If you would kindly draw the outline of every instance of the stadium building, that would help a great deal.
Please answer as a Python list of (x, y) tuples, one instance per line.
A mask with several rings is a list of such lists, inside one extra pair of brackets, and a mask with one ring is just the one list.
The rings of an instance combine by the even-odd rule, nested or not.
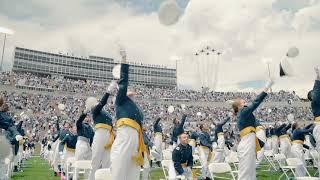
[[(109, 58), (94, 56), (89, 56), (88, 58), (80, 57), (75, 57), (70, 55), (50, 53), (18, 47), (16, 47), (14, 53), (14, 57), (13, 72), (27, 72), (46, 75), (55, 75), (76, 79), (83, 79), (109, 82), (113, 79), (112, 72), (113, 67), (117, 64), (113, 59)], [(171, 69), (163, 66), (155, 65), (147, 65), (132, 62), (130, 68), (130, 75), (129, 77), (130, 83), (144, 85), (157, 86), (170, 87), (174, 87), (177, 85), (176, 76), (176, 69)]]

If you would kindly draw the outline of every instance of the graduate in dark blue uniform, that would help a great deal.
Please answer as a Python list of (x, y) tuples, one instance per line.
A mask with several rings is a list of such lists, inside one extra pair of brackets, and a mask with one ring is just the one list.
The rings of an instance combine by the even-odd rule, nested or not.
[[(309, 124), (309, 125), (303, 128), (301, 128), (301, 122), (297, 122), (293, 124), (293, 126), (294, 130), (291, 139), (292, 137), (291, 155), (295, 158), (296, 158), (300, 159), (306, 169), (305, 159), (304, 157), (303, 144), (305, 140), (305, 135), (313, 131), (313, 124)], [(299, 166), (299, 167), (296, 168), (296, 173), (298, 177), (305, 176), (305, 172), (306, 173), (304, 168)]]
[[(320, 72), (319, 67), (316, 67), (315, 70), (316, 75), (316, 79), (314, 85), (313, 90), (308, 93), (308, 98), (311, 102), (311, 109), (314, 116), (315, 124), (315, 126), (313, 132), (313, 136), (316, 142), (317, 149), (320, 149)], [(319, 166), (320, 168), (320, 165)]]
[(92, 168), (89, 179), (94, 179), (95, 173), (97, 169), (104, 168), (110, 168), (111, 163), (110, 156), (110, 152), (112, 144), (114, 140), (114, 132), (112, 122), (112, 118), (110, 114), (104, 109), (110, 96), (114, 91), (117, 87), (116, 83), (112, 82), (108, 87), (106, 92), (103, 96), (100, 101), (93, 97), (89, 97), (86, 101), (86, 109), (84, 113), (91, 112), (93, 121), (95, 125), (95, 134), (93, 138), (90, 143), (92, 146)]
[[(62, 139), (60, 143), (60, 147), (59, 151), (61, 154), (63, 151), (63, 155), (64, 159), (63, 158), (64, 164), (63, 162), (64, 167), (63, 168), (65, 172), (63, 173), (66, 173), (67, 166), (67, 162), (68, 158), (76, 157), (75, 156), (75, 152), (78, 136), (76, 133), (77, 131), (76, 127), (74, 126), (71, 131), (68, 131), (71, 133), (66, 134), (63, 139)], [(62, 147), (64, 147), (64, 150), (61, 148)], [(75, 179), (77, 179), (76, 177)]]
[(7, 140), (11, 139), (22, 140), (22, 136), (20, 134), (17, 130), (16, 126), (15, 126), (13, 118), (9, 115), (8, 110), (9, 112), (9, 106), (5, 103), (3, 102), (3, 98), (0, 98), (0, 105), (1, 103), (0, 110), (0, 128), (5, 130), (8, 134), (9, 139)]
[[(212, 142), (209, 134), (209, 130), (208, 126), (204, 125), (200, 125), (200, 129), (199, 138), (200, 146), (199, 151), (200, 155), (200, 159), (202, 167), (202, 178), (205, 179), (210, 177), (210, 172), (209, 174), (208, 166), (212, 156)], [(222, 126), (221, 127), (222, 129)]]
[(120, 79), (118, 83), (119, 87), (115, 102), (117, 135), (111, 150), (111, 157), (112, 165), (111, 169), (112, 179), (123, 180), (130, 179), (135, 180), (139, 179), (140, 168), (144, 163), (143, 154), (145, 150), (145, 146), (143, 141), (142, 128), (143, 121), (144, 117), (143, 113), (139, 106), (135, 103), (134, 98), (135, 92), (131, 89), (128, 90), (129, 80), (129, 64), (127, 64), (126, 56), (126, 52), (122, 49), (119, 54), (122, 56), (120, 72)]
[(256, 152), (261, 149), (261, 142), (257, 138), (255, 133), (256, 129), (255, 127), (256, 119), (253, 113), (259, 106), (263, 101), (267, 95), (267, 94), (273, 83), (272, 79), (267, 83), (265, 88), (263, 92), (259, 94), (253, 102), (249, 105), (247, 105), (246, 101), (242, 99), (237, 99), (232, 103), (232, 107), (237, 117), (237, 125), (240, 132), (241, 140), (238, 147), (239, 165), (239, 179), (254, 180), (256, 179)]
[(88, 114), (82, 113), (79, 118), (76, 122), (77, 132), (78, 138), (76, 146), (75, 157), (76, 160), (91, 160), (92, 151), (91, 150), (91, 145), (93, 141), (94, 133), (93, 129), (89, 123), (91, 118), (86, 115)]
[(184, 127), (183, 127), (185, 122), (187, 118), (187, 115), (185, 114), (184, 113), (180, 122), (178, 119), (175, 119), (174, 121), (174, 125), (172, 133), (172, 138), (171, 136), (172, 143), (176, 143), (177, 145), (178, 136), (184, 133)]
[(174, 179), (176, 175), (184, 175), (186, 179), (190, 180), (193, 179), (192, 174), (193, 161), (192, 148), (188, 143), (188, 138), (187, 134), (182, 133), (179, 137), (180, 144), (173, 150), (172, 155), (172, 160), (174, 165), (174, 169), (173, 170), (169, 170), (169, 179)]
[(150, 150), (152, 149), (153, 145), (153, 144), (150, 140), (150, 139), (147, 134), (147, 130), (144, 126), (143, 131), (143, 139), (146, 149), (146, 151), (144, 153), (144, 163), (143, 167), (142, 180), (148, 180), (149, 178), (150, 169), (152, 162), (150, 156)]
[(160, 167), (162, 158), (162, 145), (163, 139), (162, 128), (160, 122), (161, 118), (159, 116), (155, 122), (153, 126), (154, 136), (154, 140), (155, 150), (159, 155), (155, 160), (159, 167)]

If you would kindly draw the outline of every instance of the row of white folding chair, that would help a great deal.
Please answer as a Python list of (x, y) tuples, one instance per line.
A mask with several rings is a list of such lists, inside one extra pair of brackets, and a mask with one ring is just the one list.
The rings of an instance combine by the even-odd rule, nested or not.
[(214, 178), (221, 178), (226, 179), (225, 177), (220, 177), (215, 174), (230, 174), (231, 177), (227, 179), (232, 179), (235, 180), (237, 177), (237, 171), (232, 171), (232, 170), (231, 166), (227, 163), (210, 163), (208, 167), (210, 174), (212, 179), (214, 180)]
[(111, 173), (110, 169), (98, 169), (95, 173), (95, 180), (111, 180)]
[(314, 149), (312, 149), (311, 151), (310, 149), (310, 154), (312, 158), (313, 162), (313, 167), (317, 169), (316, 173), (314, 175), (315, 177), (318, 173), (319, 175), (319, 169), (318, 165), (320, 162), (320, 157), (319, 152)]
[(238, 170), (239, 159), (237, 155), (237, 152), (233, 152), (233, 150), (227, 157), (226, 155), (225, 162), (226, 162), (233, 165), (236, 171), (237, 170)]
[(69, 180), (72, 176), (74, 173), (73, 168), (75, 161), (75, 157), (71, 157), (67, 159), (67, 163), (65, 173), (66, 171), (66, 179)]
[[(163, 172), (164, 175), (166, 180), (170, 179), (169, 178), (169, 171), (170, 165), (173, 165), (170, 163), (173, 163), (172, 160), (162, 160), (161, 163), (162, 168)], [(176, 179), (180, 179), (183, 180), (185, 179), (185, 177), (180, 175), (181, 176), (176, 176)]]
[[(73, 179), (78, 179), (80, 173), (81, 174), (85, 175), (87, 173), (89, 174), (92, 168), (91, 164), (91, 160), (77, 160), (79, 161), (75, 161), (73, 165), (74, 171), (73, 173), (75, 178)], [(80, 171), (81, 170), (83, 171)]]
[(264, 157), (267, 161), (269, 165), (268, 164), (268, 169), (269, 171), (273, 169), (275, 171), (277, 171), (277, 169), (276, 165), (274, 161), (274, 154), (272, 150), (265, 150), (264, 153)]

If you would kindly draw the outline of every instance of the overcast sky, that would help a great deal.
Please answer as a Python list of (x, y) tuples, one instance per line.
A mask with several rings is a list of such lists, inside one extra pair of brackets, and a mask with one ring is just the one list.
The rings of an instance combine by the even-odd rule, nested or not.
[[(203, 48), (204, 44), (209, 44), (213, 47), (223, 52), (220, 63), (218, 74), (218, 90), (258, 90), (264, 80), (268, 78), (266, 65), (261, 61), (262, 57), (272, 58), (271, 73), (276, 80), (275, 89), (297, 90), (303, 94), (312, 87), (312, 83), (314, 78), (313, 67), (320, 64), (319, 53), (320, 31), (320, 0), (219, 0), (179, 0), (179, 4), (184, 11), (184, 13), (177, 24), (167, 27), (160, 24), (158, 20), (157, 11), (162, 0), (40, 0), (0, 0), (0, 26), (9, 28), (15, 31), (13, 36), (8, 37), (5, 59), (5, 66), (11, 69), (13, 49), (17, 46), (53, 52), (72, 53), (81, 56), (96, 55), (117, 58), (117, 42), (123, 44), (127, 49), (130, 60), (146, 63), (166, 65), (172, 67), (176, 64), (169, 58), (175, 56), (182, 57), (178, 64), (179, 84), (184, 87), (199, 87), (200, 78), (211, 80), (214, 75), (204, 73), (203, 68), (208, 64), (200, 64), (200, 68), (195, 68), (199, 63), (192, 54), (197, 50)], [(281, 79), (277, 77), (280, 60), (291, 45), (299, 48), (300, 54), (296, 59), (290, 59), (295, 73), (294, 77)], [(2, 35), (0, 40), (4, 40)]]

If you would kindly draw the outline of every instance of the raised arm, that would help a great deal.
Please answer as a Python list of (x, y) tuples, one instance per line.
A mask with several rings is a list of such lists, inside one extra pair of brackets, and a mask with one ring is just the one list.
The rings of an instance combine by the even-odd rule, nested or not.
[(289, 123), (283, 130), (286, 132), (287, 131), (291, 128), (291, 123)]
[(221, 123), (222, 127), (224, 125), (229, 121), (230, 121), (230, 119), (232, 118), (228, 117), (223, 121)]
[(17, 126), (18, 131), (19, 130), (22, 129), (23, 121), (20, 121)]
[(59, 117), (57, 117), (56, 126), (57, 131), (59, 132), (60, 130), (59, 121)]
[(181, 119), (181, 121), (180, 126), (184, 126), (184, 124), (187, 118), (187, 115), (184, 114)]
[(312, 123), (308, 125), (303, 128), (304, 130), (312, 128), (313, 124)]
[(320, 105), (320, 75), (319, 68), (315, 68), (316, 75), (316, 79), (314, 85), (312, 93), (312, 104), (315, 105)]
[(127, 64), (121, 64), (121, 70), (120, 79), (118, 85), (119, 85), (119, 89), (116, 98), (116, 103), (117, 105), (121, 105), (125, 100), (127, 97), (128, 81), (129, 65)]
[(260, 93), (252, 103), (248, 106), (243, 108), (242, 112), (247, 113), (252, 113), (263, 101), (267, 95), (267, 93), (263, 91), (263, 92)]
[(77, 130), (78, 129), (82, 129), (82, 124), (84, 120), (87, 115), (88, 114), (82, 113), (76, 123)]
[(157, 118), (157, 120), (155, 122), (154, 127), (158, 126), (159, 122), (160, 122), (161, 118)]

